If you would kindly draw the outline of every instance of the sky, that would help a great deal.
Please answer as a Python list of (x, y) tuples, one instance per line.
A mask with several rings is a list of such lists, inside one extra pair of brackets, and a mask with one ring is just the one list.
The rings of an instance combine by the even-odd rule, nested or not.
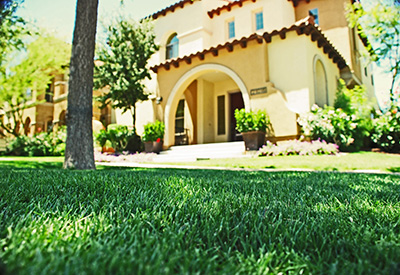
[[(17, 14), (26, 20), (33, 23), (37, 26), (45, 29), (56, 36), (63, 39), (67, 42), (72, 43), (72, 38), (75, 18), (76, 0), (25, 0), (21, 7), (17, 10)], [(139, 19), (143, 18), (177, 2), (177, 0), (125, 0), (121, 7), (121, 0), (99, 0), (98, 17), (100, 22), (108, 22), (119, 14), (131, 17), (135, 19)], [(102, 28), (100, 23), (98, 23), (98, 33), (101, 33)]]
[[(33, 23), (37, 26), (42, 28), (67, 42), (71, 43), (73, 32), (75, 16), (76, 0), (25, 0), (22, 6), (18, 9), (17, 14), (26, 20)], [(134, 19), (141, 19), (177, 2), (179, 0), (125, 0), (121, 7), (121, 0), (99, 0), (98, 16), (99, 20), (97, 33), (101, 36), (103, 28), (101, 22), (105, 23), (109, 22), (118, 15), (128, 16)], [(380, 96), (390, 89), (390, 77), (375, 66), (374, 70), (375, 74), (375, 91)], [(363, 0), (367, 3), (372, 0)]]

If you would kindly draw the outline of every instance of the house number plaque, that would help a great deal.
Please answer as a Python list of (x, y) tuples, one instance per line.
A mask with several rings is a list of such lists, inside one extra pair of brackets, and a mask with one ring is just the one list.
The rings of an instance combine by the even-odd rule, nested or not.
[(253, 96), (262, 94), (266, 94), (267, 92), (267, 87), (262, 87), (260, 88), (251, 89), (250, 91), (250, 95)]

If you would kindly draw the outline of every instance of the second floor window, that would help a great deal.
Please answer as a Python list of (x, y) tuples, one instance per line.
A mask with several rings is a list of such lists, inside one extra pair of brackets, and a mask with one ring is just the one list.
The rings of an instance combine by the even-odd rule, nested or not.
[(263, 13), (262, 11), (260, 12), (255, 13), (255, 21), (256, 31), (259, 30), (260, 30), (264, 29), (263, 18)]
[(319, 19), (318, 8), (316, 8), (309, 11), (309, 16), (315, 17), (314, 18), (314, 20), (315, 24), (319, 25)]
[(232, 19), (232, 21), (228, 22), (228, 38), (231, 39), (229, 38), (234, 38), (235, 36), (235, 23)]
[(166, 59), (170, 59), (173, 58), (178, 57), (179, 53), (179, 38), (178, 40), (177, 35), (175, 32), (169, 39), (166, 46)]

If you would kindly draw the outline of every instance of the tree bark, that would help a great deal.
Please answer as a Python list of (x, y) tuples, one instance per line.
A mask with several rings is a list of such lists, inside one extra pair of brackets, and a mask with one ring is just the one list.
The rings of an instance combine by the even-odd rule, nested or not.
[(94, 60), (95, 40), (97, 21), (98, 0), (77, 0), (76, 16), (71, 58), (70, 67), (70, 73), (68, 99), (67, 118), (67, 135), (64, 168), (69, 169), (95, 169), (93, 141), (92, 119), (93, 111), (92, 103), (93, 91), (93, 72)]

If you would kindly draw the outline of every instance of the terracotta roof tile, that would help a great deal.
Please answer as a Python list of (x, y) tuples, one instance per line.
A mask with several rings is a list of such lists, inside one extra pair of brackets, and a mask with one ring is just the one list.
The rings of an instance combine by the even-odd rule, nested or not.
[(220, 15), (221, 12), (225, 10), (229, 12), (230, 10), (231, 12), (232, 7), (239, 6), (237, 7), (242, 7), (243, 3), (244, 2), (249, 1), (256, 2), (256, 0), (237, 0), (231, 2), (226, 5), (222, 6), (207, 12), (209, 17), (212, 18), (215, 16), (213, 15)]
[(234, 51), (234, 46), (239, 45), (243, 48), (247, 48), (247, 43), (254, 40), (261, 44), (264, 42), (269, 43), (272, 41), (272, 37), (279, 35), (281, 39), (285, 39), (288, 32), (295, 31), (299, 35), (308, 35), (312, 41), (317, 43), (318, 47), (323, 49), (324, 53), (328, 55), (338, 67), (340, 70), (348, 66), (344, 58), (322, 32), (320, 28), (312, 23), (312, 19), (309, 17), (296, 23), (288, 28), (284, 28), (270, 32), (266, 32), (261, 35), (255, 34), (228, 42), (204, 50), (200, 52), (194, 53), (186, 56), (165, 61), (166, 62), (150, 67), (157, 74), (158, 69), (162, 67), (168, 70), (173, 66), (178, 67), (183, 62), (191, 64), (193, 58), (199, 58), (200, 60), (204, 60), (206, 54), (212, 54), (213, 56), (217, 56), (219, 50), (225, 49), (229, 52)]
[(178, 7), (182, 8), (187, 4), (193, 4), (194, 1), (197, 1), (195, 0), (180, 0), (180, 1), (161, 10), (148, 16), (147, 18), (151, 17), (154, 19), (156, 19), (161, 16), (165, 16), (167, 12), (174, 12)]

